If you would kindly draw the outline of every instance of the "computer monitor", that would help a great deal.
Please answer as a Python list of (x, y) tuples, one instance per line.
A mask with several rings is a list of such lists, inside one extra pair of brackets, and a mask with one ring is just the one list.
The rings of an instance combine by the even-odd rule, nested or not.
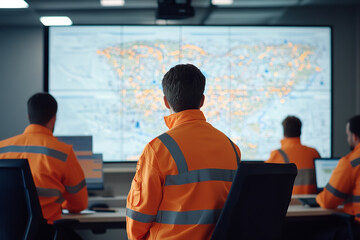
[(78, 155), (77, 157), (82, 168), (84, 172), (86, 184), (88, 190), (103, 190), (104, 188), (103, 167), (103, 159), (102, 154), (94, 154), (90, 155)]
[(92, 136), (89, 136), (86, 135), (82, 136), (56, 136), (56, 137), (59, 141), (64, 142), (73, 146), (73, 150), (75, 151), (76, 155), (91, 155), (93, 151), (93, 140)]
[(83, 170), (88, 191), (89, 190), (104, 190), (103, 167), (103, 154), (95, 153), (92, 152), (92, 136), (57, 136), (57, 140), (64, 142), (73, 146), (73, 149), (76, 155)]
[(314, 165), (315, 169), (316, 183), (317, 191), (320, 193), (329, 181), (333, 171), (337, 165), (339, 161), (339, 158), (317, 158), (315, 159), (314, 160)]

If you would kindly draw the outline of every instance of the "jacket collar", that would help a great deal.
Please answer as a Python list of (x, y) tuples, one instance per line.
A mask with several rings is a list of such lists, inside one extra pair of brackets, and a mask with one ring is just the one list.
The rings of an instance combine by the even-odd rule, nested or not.
[(190, 110), (186, 110), (176, 113), (164, 117), (165, 123), (169, 129), (171, 129), (177, 126), (186, 122), (197, 120), (206, 121), (206, 119), (202, 111), (194, 109)]
[(353, 151), (353, 152), (356, 151), (360, 150), (360, 143), (358, 143), (355, 147)]
[(31, 134), (43, 134), (53, 136), (52, 130), (51, 132), (48, 128), (47, 128), (43, 126), (36, 124), (31, 124), (25, 128), (24, 133)]

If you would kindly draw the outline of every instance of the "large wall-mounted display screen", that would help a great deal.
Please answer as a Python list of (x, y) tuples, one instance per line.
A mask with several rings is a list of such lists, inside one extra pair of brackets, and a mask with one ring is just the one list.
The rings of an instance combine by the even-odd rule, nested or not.
[(331, 33), (331, 27), (297, 27), (193, 26), (71, 26), (69, 27), (50, 27), (48, 34), (48, 90), (57, 99), (59, 106), (54, 134), (65, 136), (93, 136), (93, 152), (103, 154), (104, 161), (132, 161), (137, 159), (148, 142), (167, 130), (162, 117), (169, 114), (163, 103), (163, 96), (161, 82), (163, 75), (173, 66), (180, 63), (192, 63), (201, 69), (207, 80), (205, 92), (206, 99), (202, 109), (209, 122), (229, 136), (241, 148), (243, 160), (265, 160), (269, 157), (271, 150), (279, 148), (283, 133), (281, 122), (288, 115), (298, 116), (303, 123), (301, 140), (303, 144), (316, 148), (323, 157), (329, 157), (331, 153)]

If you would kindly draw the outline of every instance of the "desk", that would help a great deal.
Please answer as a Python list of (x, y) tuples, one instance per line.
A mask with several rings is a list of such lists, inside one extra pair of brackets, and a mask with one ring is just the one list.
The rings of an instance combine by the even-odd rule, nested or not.
[[(80, 221), (80, 225), (88, 224), (86, 225), (95, 224), (100, 224), (118, 227), (120, 226), (125, 228), (126, 216), (125, 208), (114, 208), (117, 212), (100, 212), (81, 214), (66, 214), (61, 217), (64, 219), (76, 219)], [(300, 205), (290, 205), (286, 214), (287, 218), (292, 217), (305, 217), (326, 216), (330, 216), (332, 213), (341, 211), (341, 209), (332, 210), (319, 208), (311, 208), (306, 206)]]
[(107, 222), (124, 222), (126, 221), (126, 217), (125, 208), (113, 208), (117, 211), (115, 212), (96, 212), (92, 213), (76, 214), (63, 214), (62, 217), (64, 219), (76, 219), (80, 221), (80, 223), (87, 223), (102, 222), (106, 223)]
[[(287, 212), (283, 230), (283, 239), (290, 240), (297, 239), (294, 237), (302, 236), (298, 233), (304, 234), (304, 229), (310, 232), (314, 231), (323, 226), (329, 226), (332, 224), (337, 224), (340, 220), (335, 216), (331, 214), (341, 211), (341, 209), (331, 210), (319, 208), (312, 208), (301, 205), (296, 196), (292, 200)], [(109, 229), (121, 229), (125, 232), (126, 224), (126, 212), (124, 207), (118, 207), (116, 212), (98, 212), (87, 214), (69, 214), (63, 215), (63, 219), (76, 219), (80, 221), (80, 223), (74, 226), (74, 229), (83, 230), (91, 230), (94, 234), (104, 233)]]
[(63, 214), (62, 217), (64, 219), (74, 219), (79, 220), (80, 223), (75, 225), (74, 228), (79, 229), (91, 229), (95, 233), (104, 233), (108, 229), (126, 229), (126, 215), (125, 208), (114, 208), (117, 212), (96, 212), (92, 213), (74, 214)]
[(342, 208), (334, 209), (325, 209), (318, 207), (313, 207), (303, 206), (299, 200), (297, 199), (304, 198), (315, 198), (317, 194), (309, 194), (307, 195), (292, 195), (291, 201), (287, 212), (287, 217), (303, 217), (324, 216), (328, 216), (335, 212), (342, 212)]
[(328, 216), (335, 212), (341, 212), (341, 209), (332, 210), (328, 209), (319, 208), (313, 208), (301, 205), (290, 205), (287, 212), (286, 217), (304, 217), (323, 216)]

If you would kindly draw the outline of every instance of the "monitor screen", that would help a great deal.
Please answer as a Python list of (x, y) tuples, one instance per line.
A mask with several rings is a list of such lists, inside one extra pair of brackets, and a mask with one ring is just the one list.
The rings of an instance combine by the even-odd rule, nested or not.
[(84, 172), (86, 184), (88, 190), (103, 190), (104, 188), (103, 169), (103, 165), (102, 154), (94, 154), (90, 155), (78, 155), (77, 157), (82, 168)]
[(68, 144), (72, 145), (73, 149), (81, 167), (82, 167), (85, 177), (86, 184), (88, 190), (104, 190), (103, 165), (103, 155), (99, 153), (93, 153), (92, 142), (92, 136), (56, 136), (58, 140)]
[(331, 157), (331, 27), (282, 27), (208, 26), (70, 26), (68, 27), (50, 27), (48, 31), (48, 72), (45, 83), (50, 93), (57, 99), (59, 106), (54, 134), (60, 135), (93, 136), (93, 151), (103, 153), (104, 161), (136, 161), (149, 141), (167, 130), (162, 118), (169, 114), (163, 103), (163, 96), (161, 82), (164, 74), (173, 66), (180, 63), (191, 63), (197, 66), (206, 77), (205, 103), (202, 109), (208, 121), (232, 139), (241, 148), (243, 160), (267, 160), (272, 150), (279, 148), (283, 132), (281, 122), (288, 115), (298, 116), (303, 124), (301, 140), (304, 144), (316, 148), (323, 157)]
[(329, 181), (332, 173), (339, 161), (339, 159), (321, 158), (317, 159), (314, 159), (315, 172), (317, 189), (320, 190), (322, 190), (326, 185)]

